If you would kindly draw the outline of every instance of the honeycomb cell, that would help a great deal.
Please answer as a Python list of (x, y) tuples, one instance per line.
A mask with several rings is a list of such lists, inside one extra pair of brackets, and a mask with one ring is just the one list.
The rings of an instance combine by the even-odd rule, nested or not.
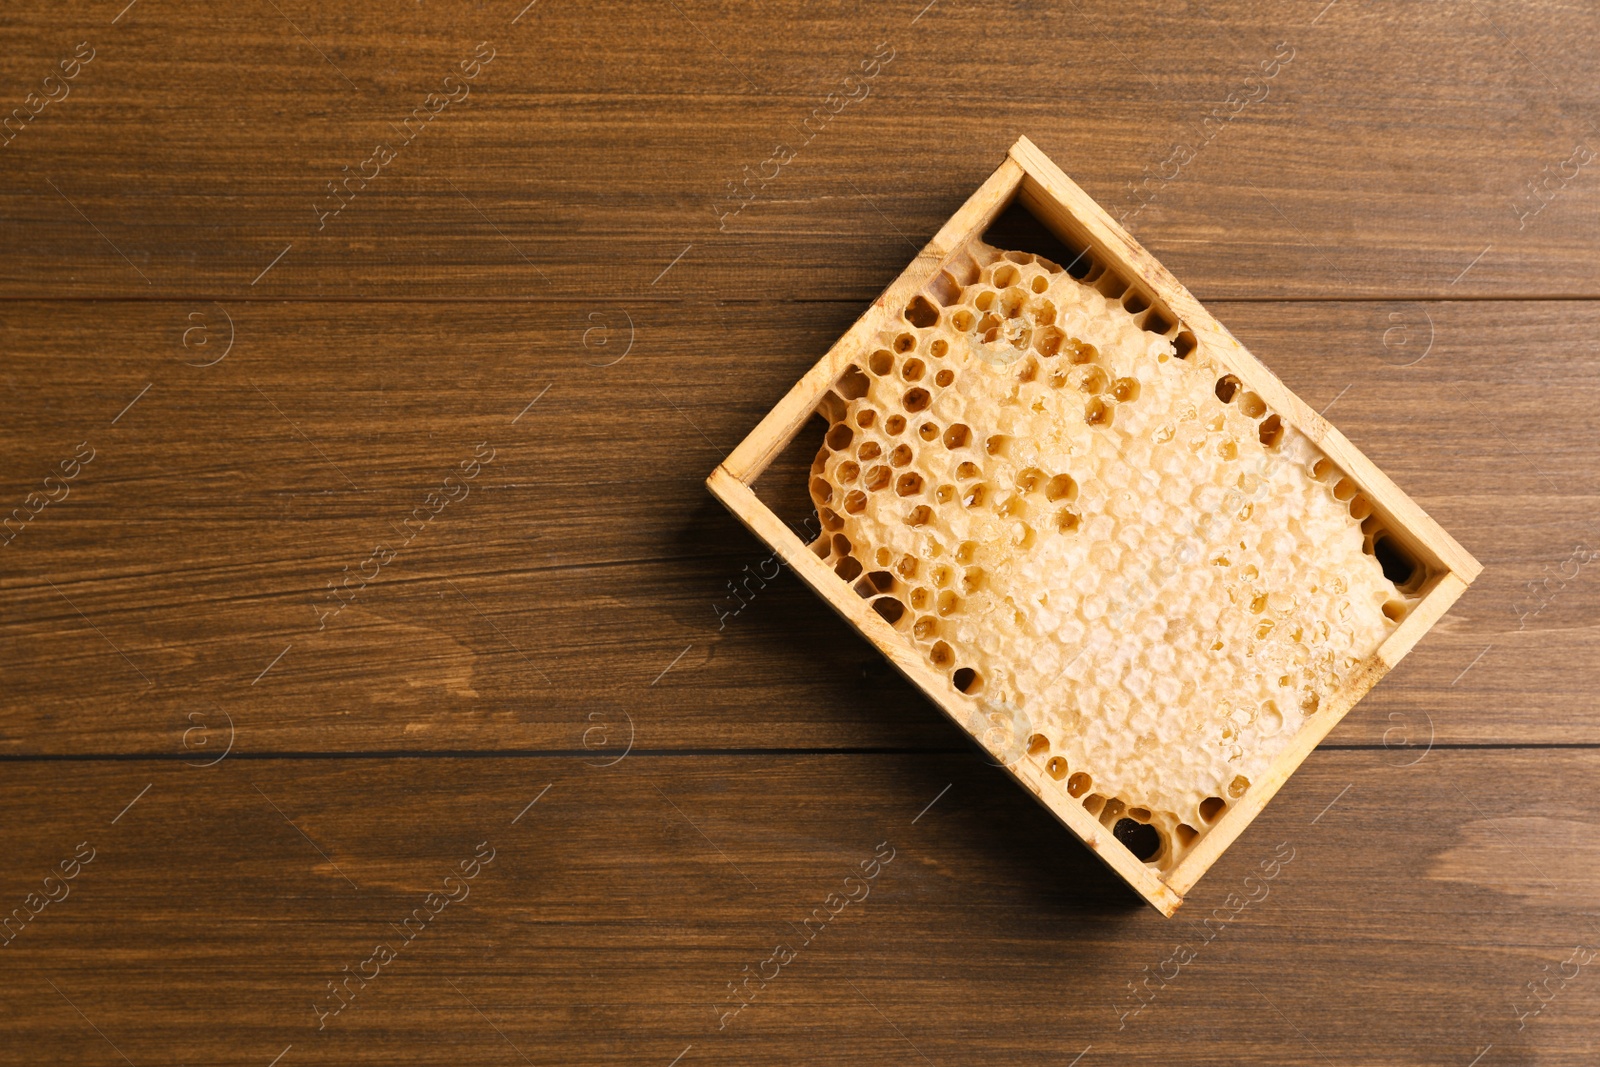
[(1091, 395), (1104, 393), (1107, 389), (1109, 383), (1106, 373), (1099, 366), (1087, 365), (1082, 369), (1073, 373), (1069, 379), (1080, 392)]
[(1262, 421), (1258, 428), (1258, 436), (1262, 445), (1267, 448), (1274, 448), (1281, 438), (1283, 433), (1282, 421), (1278, 415), (1273, 414)]
[(912, 471), (900, 475), (896, 482), (896, 493), (903, 497), (912, 496), (921, 492), (924, 482), (922, 477), (919, 473)]
[(1047, 484), (1045, 493), (1046, 499), (1052, 502), (1061, 501), (1071, 502), (1077, 499), (1078, 493), (1078, 487), (1076, 481), (1068, 474), (1059, 474), (1052, 477)]
[(845, 401), (852, 401), (860, 399), (866, 396), (870, 389), (870, 380), (858, 367), (852, 366), (845, 370), (841, 377), (837, 387), (841, 399)]
[(940, 315), (939, 309), (924, 296), (918, 295), (912, 299), (905, 310), (904, 316), (908, 322), (919, 328), (925, 328), (933, 326), (937, 323)]
[(898, 623), (905, 613), (905, 607), (897, 598), (885, 596), (873, 600), (872, 605), (874, 610), (883, 618), (892, 625)]

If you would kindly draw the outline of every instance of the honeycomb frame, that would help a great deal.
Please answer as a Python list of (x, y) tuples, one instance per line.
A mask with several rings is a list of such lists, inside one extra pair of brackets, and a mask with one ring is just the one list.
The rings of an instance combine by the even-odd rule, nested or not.
[[(1012, 146), (1005, 161), (946, 223), (915, 259), (708, 478), (707, 487), (742, 523), (767, 544), (836, 611), (879, 649), (893, 665), (1003, 765), (1032, 795), (1152, 906), (1170, 917), (1196, 882), (1240, 834), (1321, 740), (1444, 614), (1482, 569), (1479, 563), (1356, 448), (1253, 357), (1184, 287), (1025, 136)], [(1015, 202), (1087, 262), (1084, 279), (1109, 295), (1108, 284), (1143, 303), (1141, 326), (1173, 341), (1181, 359), (1200, 351), (1319, 449), (1370, 504), (1374, 523), (1420, 567), (1420, 592), (1398, 624), (1315, 716), (1309, 717), (1268, 766), (1168, 871), (1160, 871), (1140, 858), (1047, 771), (1043, 754), (1007, 751), (968, 725), (980, 720), (980, 701), (960, 691), (755, 495), (752, 487), (773, 460), (791, 443), (850, 367), (865, 360), (882, 332)]]

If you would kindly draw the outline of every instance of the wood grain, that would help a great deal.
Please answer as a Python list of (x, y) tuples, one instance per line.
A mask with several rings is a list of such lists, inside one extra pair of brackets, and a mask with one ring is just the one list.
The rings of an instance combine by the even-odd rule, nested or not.
[[(1527, 989), (1593, 940), (1596, 572), (1582, 559), (1595, 543), (1599, 184), (1580, 152), (1600, 147), (1595, 10), (1561, 3), (1097, 5), (862, 3), (315, 4), (16, 0), (0, 9), (0, 120), (86, 42), (95, 56), (0, 152), (0, 519), (78, 464), (67, 495), (0, 535), (0, 917), (87, 840), (98, 855), (1, 953), (0, 1063), (178, 1063), (768, 1063), (1589, 1064), (1600, 1026), (1589, 967), (1519, 1031)], [(1321, 411), (1486, 566), (1468, 594), (1309, 760), (1170, 922), (1147, 912), (789, 574), (753, 584), (768, 555), (703, 491), (703, 479), (901, 269), (1023, 133), (1056, 159), (1301, 397)], [(312, 1002), (487, 839), (498, 857), (362, 997), (319, 1034)], [(851, 907), (724, 1031), (711, 1008), (886, 838), (899, 850), (864, 904)], [(328, 183), (359, 167), (482, 41), (495, 58), (373, 182), (324, 225)], [(1130, 992), (1271, 858), (1284, 841), (1296, 859), (1120, 1031)], [(458, 494), (319, 629), (317, 605), (439, 491)], [(807, 122), (882, 41), (895, 58), (812, 137)], [(737, 215), (725, 197), (781, 143), (797, 152)], [(807, 456), (784, 454), (757, 487), (778, 504)], [(460, 475), (481, 442), (494, 451), (461, 498)]]
[[(264, 1064), (292, 1044), (283, 1062), (521, 1062), (515, 1047), (537, 1062), (666, 1064), (691, 1044), (694, 1063), (958, 1062), (976, 1044), (1018, 1063), (1066, 1063), (1090, 1045), (1100, 1062), (1171, 1063), (1173, 1037), (1184, 1034), (1186, 1064), (1229, 1064), (1246, 1054), (1279, 1064), (1466, 1062), (1485, 1045), (1552, 1064), (1584, 1064), (1583, 1038), (1600, 1004), (1600, 989), (1585, 971), (1519, 1033), (1512, 1008), (1521, 988), (1597, 937), (1582, 897), (1598, 871), (1596, 796), (1567, 788), (1600, 772), (1594, 752), (1441, 752), (1403, 768), (1370, 751), (1321, 753), (1306, 764), (1170, 922), (1159, 919), (1002, 775), (965, 756), (632, 757), (603, 770), (578, 759), (227, 760), (210, 769), (147, 761), (81, 764), (65, 779), (54, 764), (10, 766), (0, 801), (9, 832), (8, 907), (84, 840), (97, 855), (0, 953), (11, 1006), (0, 1062), (119, 1062), (110, 1042), (133, 1062)], [(383, 943), (398, 956), (319, 1029), (312, 1002)], [(798, 955), (723, 1029), (729, 989), (783, 943)], [(1195, 955), (1137, 1016), (1128, 990), (1182, 945)], [(894, 851), (859, 904), (824, 903), (882, 842)], [(395, 927), (433, 892), (460, 894), (407, 945)], [(468, 884), (443, 882), (483, 841), (495, 856)], [(806, 944), (795, 926), (823, 907), (841, 911)], [(1503, 776), (1519, 783), (1514, 797), (1472, 788)], [(1275, 855), (1288, 860), (1263, 882), (1262, 861)], [(1349, 1026), (1361, 1014), (1383, 1025)]]
[[(0, 403), (8, 512), (85, 438), (98, 451), (61, 502), (49, 505), (0, 551), (4, 745), (9, 752), (174, 752), (198, 703), (228, 709), (255, 751), (578, 747), (594, 710), (632, 714), (645, 747), (962, 746), (960, 738), (787, 574), (763, 583), (768, 554), (706, 495), (701, 479), (860, 311), (849, 304), (606, 307), (604, 336), (554, 304), (223, 303), (235, 326), (235, 349), (213, 367), (194, 368), (221, 350), (181, 343), (191, 312), (213, 323), (211, 346), (223, 343), (225, 323), (212, 303), (11, 303), (2, 315), (7, 387)], [(1444, 743), (1599, 741), (1588, 706), (1600, 669), (1591, 638), (1597, 602), (1590, 569), (1559, 579), (1575, 544), (1595, 544), (1592, 410), (1600, 403), (1600, 312), (1585, 302), (1306, 303), (1223, 303), (1215, 312), (1287, 385), (1320, 409), (1487, 566), (1469, 594), (1333, 736), (1333, 743), (1377, 743), (1404, 721)], [(324, 627), (328, 584), (360, 572), (375, 543), (397, 544), (404, 519), (484, 440), (497, 451), (462, 501), (452, 503)], [(799, 524), (810, 510), (800, 478), (812, 455), (803, 444), (756, 484), (765, 494), (802, 505), (780, 516)], [(1394, 366), (1431, 333), (1431, 350), (1414, 366)], [(151, 389), (113, 426), (109, 422), (148, 383)], [(1523, 588), (1550, 579), (1546, 603)]]
[[(1600, 32), (1600, 14), (1550, 2), (1494, 12), (1470, 2), (1404, 11), (1342, 3), (1311, 25), (1327, 0), (1168, 12), (939, 4), (911, 26), (921, 4), (808, 6), (805, 18), (724, 3), (539, 5), (513, 26), (518, 3), (403, 14), (370, 0), (326, 12), (302, 1), (257, 9), (142, 1), (114, 27), (103, 10), (72, 17), (35, 0), (7, 7), (0, 75), (16, 104), (83, 39), (97, 50), (67, 99), (47, 107), (1, 156), (0, 208), (9, 232), (0, 295), (437, 297), (591, 297), (595, 291), (639, 292), (690, 243), (667, 291), (681, 298), (773, 298), (797, 292), (866, 301), (938, 227), (1021, 133), (1031, 137), (1114, 214), (1140, 206), (1131, 228), (1201, 299), (1267, 296), (1597, 296), (1591, 251), (1600, 235), (1600, 184), (1585, 172), (1526, 225), (1516, 211), (1527, 186), (1589, 139), (1600, 90), (1569, 58), (1570, 42)], [(449, 75), (481, 40), (497, 52), (462, 104), (445, 110), (336, 221), (320, 228), (315, 205)], [(896, 53), (865, 95), (809, 139), (799, 125), (884, 40)], [(719, 229), (717, 201), (786, 141), (799, 153), (750, 208)], [(1270, 80), (1259, 80), (1281, 41), (1295, 57)], [(289, 244), (294, 250), (258, 284), (255, 277)], [(1457, 285), (1450, 284), (1487, 245), (1495, 246)]]

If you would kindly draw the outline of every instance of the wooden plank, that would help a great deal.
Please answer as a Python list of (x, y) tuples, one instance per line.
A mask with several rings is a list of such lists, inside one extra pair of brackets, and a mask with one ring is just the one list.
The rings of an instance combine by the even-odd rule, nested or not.
[[(460, 14), (360, 0), (330, 12), (291, 2), (280, 12), (149, 4), (67, 23), (55, 4), (8, 4), (0, 71), (13, 109), (85, 41), (96, 58), (0, 152), (0, 213), (8, 222), (0, 296), (110, 296), (557, 297), (643, 291), (682, 252), (685, 258), (655, 287), (695, 299), (871, 298), (950, 214), (1018, 134), (1029, 134), (1202, 298), (1358, 295), (1595, 296), (1600, 186), (1570, 155), (1592, 140), (1600, 92), (1569, 46), (1600, 31), (1600, 13), (1547, 2), (1496, 13), (1469, 4), (1450, 19), (1319, 2), (1251, 3), (1223, 12), (1141, 11), (1136, 18), (1078, 9), (808, 5), (805, 34), (793, 33), (794, 10), (707, 3), (645, 8), (622, 2)], [(482, 40), (496, 57), (419, 135), (395, 131), (472, 56)], [(380, 142), (397, 155), (366, 188), (358, 176)], [(750, 175), (753, 200), (733, 218), (727, 189)], [(895, 56), (868, 83), (859, 80), (881, 41)], [(598, 39), (626, 48), (626, 63), (594, 45)], [(328, 193), (349, 174), (358, 192)]]
[[(977, 1043), (1019, 1062), (1085, 1062), (1167, 1063), (1180, 1033), (1195, 1064), (1464, 1063), (1492, 1043), (1498, 1062), (1583, 1063), (1597, 1039), (1600, 997), (1586, 966), (1518, 1031), (1528, 982), (1559, 973), (1576, 945), (1595, 945), (1591, 907), (1600, 807), (1593, 791), (1570, 788), (1600, 771), (1595, 751), (1436, 752), (1404, 769), (1371, 752), (1317, 753), (1170, 921), (1146, 909), (1024, 794), (965, 756), (634, 756), (606, 769), (574, 759), (226, 760), (210, 769), (170, 762), (10, 763), (0, 788), (8, 854), (5, 907), (16, 907), (85, 842), (95, 857), (0, 950), (11, 1009), (0, 1020), (0, 1063), (214, 1063), (491, 1062), (640, 1063), (724, 1063), (956, 1062)], [(727, 985), (756, 972), (780, 943), (796, 954), (736, 1016)], [(336, 1015), (327, 983), (361, 969), (380, 943), (397, 951)], [(882, 844), (894, 854), (865, 888), (844, 880)], [(460, 897), (420, 924), (398, 928), (433, 892)], [(840, 912), (805, 943), (804, 919), (828, 907)], [(445, 877), (493, 849), (472, 880)], [(1473, 785), (1516, 780), (1515, 795)]]
[[(429, 304), (226, 303), (238, 340), (224, 360), (183, 332), (207, 321), (211, 346), (223, 345), (225, 321), (211, 303), (9, 303), (0, 312), (0, 451), (6, 516), (87, 440), (96, 452), (60, 502), (47, 505), (0, 553), (0, 736), (8, 752), (177, 752), (187, 714), (205, 700), (234, 712), (252, 750), (580, 747), (590, 711), (634, 714), (648, 746), (962, 746), (961, 737), (791, 578), (704, 492), (703, 477), (861, 311), (853, 305), (733, 305), (715, 313), (672, 305)], [(1332, 737), (1332, 743), (1597, 741), (1589, 700), (1600, 672), (1591, 630), (1600, 607), (1595, 579), (1593, 412), (1600, 408), (1600, 311), (1585, 303), (1450, 302), (1425, 304), (1228, 304), (1213, 309), (1288, 385), (1326, 416), (1487, 565), (1470, 592)], [(463, 501), (453, 502), (322, 631), (328, 583), (360, 572), (370, 555), (483, 440), (498, 450)], [(804, 499), (805, 442), (756, 484)], [(250, 683), (289, 644), (295, 647), (257, 684)], [(779, 515), (798, 526), (806, 506)]]
[[(1596, 277), (1599, 82), (1587, 51), (1600, 11), (1561, 3), (1387, 7), (1309, 0), (1212, 6), (675, 3), (230, 5), (13, 0), (0, 16), (0, 394), (0, 844), (5, 845), (0, 1063), (449, 1063), (956, 1062), (1275, 1064), (1590, 1063), (1600, 1009), (1587, 964), (1567, 980), (1574, 944), (1595, 945), (1594, 749), (1451, 747), (1595, 745), (1597, 311)], [(1281, 377), (1485, 562), (1474, 587), (1316, 752), (1169, 921), (1149, 912), (789, 574), (704, 492), (703, 477), (842, 333), (1024, 133), (1053, 156)], [(724, 1029), (730, 984), (755, 970), (882, 840), (898, 850), (873, 886)], [(482, 840), (497, 860), (321, 1032), (329, 981), (357, 968)], [(436, 491), (455, 493), (480, 441), (496, 456), (320, 630), (314, 604)], [(482, 43), (495, 57), (418, 136), (419, 114)], [(809, 462), (806, 430), (756, 487), (790, 524), (783, 481)], [(81, 841), (98, 850), (56, 904), (33, 899)], [(382, 143), (401, 150), (358, 194), (328, 191)], [(63, 63), (87, 49), (68, 98), (40, 104)], [(18, 533), (3, 517), (64, 490)]]

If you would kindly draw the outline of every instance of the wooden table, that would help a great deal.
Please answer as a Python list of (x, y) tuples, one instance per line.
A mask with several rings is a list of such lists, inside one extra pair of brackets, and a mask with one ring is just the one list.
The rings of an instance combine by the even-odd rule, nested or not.
[[(1288, 3), (1157, 5), (902, 3), (349, 3), (12, 0), (1, 14), (0, 515), (0, 796), (4, 930), (0, 1063), (347, 1064), (1035, 1063), (1040, 1064), (1592, 1064), (1600, 1038), (1600, 745), (1595, 438), (1600, 391), (1600, 87), (1593, 52), (1600, 12), (1571, 5)], [(1314, 755), (1170, 921), (1141, 904), (787, 573), (730, 596), (768, 554), (705, 494), (702, 479), (997, 163), (1026, 133), (1116, 215), (1298, 393), (1328, 416), (1487, 566), (1460, 605)], [(871, 895), (817, 927), (846, 874), (877, 857)]]

